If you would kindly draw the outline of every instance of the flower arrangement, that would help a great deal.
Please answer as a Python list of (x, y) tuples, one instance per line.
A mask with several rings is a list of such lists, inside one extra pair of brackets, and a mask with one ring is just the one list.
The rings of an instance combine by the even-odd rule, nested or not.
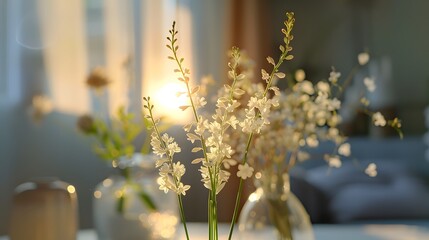
[[(137, 121), (135, 114), (126, 111), (125, 107), (121, 106), (117, 110), (113, 117), (107, 117), (103, 118), (95, 115), (88, 114), (80, 116), (77, 120), (77, 128), (83, 133), (96, 139), (96, 143), (93, 149), (94, 153), (98, 155), (103, 160), (108, 162), (113, 167), (119, 169), (120, 176), (124, 177), (127, 186), (133, 188), (138, 194), (139, 198), (142, 203), (148, 210), (153, 211), (157, 210), (156, 204), (142, 186), (133, 181), (130, 167), (139, 164), (133, 160), (133, 155), (138, 151), (135, 146), (136, 138), (144, 138), (142, 146), (139, 152), (143, 155), (150, 154), (150, 142), (144, 127), (148, 122), (143, 117), (141, 121)], [(107, 87), (110, 81), (107, 76), (103, 68), (97, 66), (89, 75), (86, 81), (87, 85), (99, 94)], [(124, 191), (117, 200), (116, 208), (119, 213), (123, 213), (126, 205), (127, 191)], [(164, 124), (159, 127), (164, 131), (169, 128), (169, 124)]]
[[(347, 142), (347, 138), (341, 131), (339, 127), (342, 120), (338, 112), (341, 108), (341, 97), (352, 76), (341, 82), (341, 74), (333, 68), (327, 80), (322, 80), (315, 83), (307, 80), (303, 70), (297, 70), (294, 76), (290, 75), (286, 76), (287, 86), (282, 92), (278, 87), (271, 87), (273, 97), (278, 97), (278, 105), (271, 107), (268, 119), (269, 123), (259, 133), (254, 135), (252, 146), (249, 150), (248, 164), (255, 169), (255, 178), (257, 187), (261, 187), (268, 198), (267, 204), (270, 219), (280, 235), (279, 239), (293, 239), (291, 223), (289, 217), (290, 211), (284, 203), (289, 196), (289, 191), (283, 188), (289, 189), (289, 171), (298, 163), (311, 159), (311, 149), (319, 147), (320, 142), (332, 142), (334, 146), (331, 153), (324, 155), (324, 159), (331, 168), (341, 168), (343, 158), (351, 157), (351, 145)], [(264, 83), (255, 81), (252, 65), (252, 61), (243, 53), (241, 64), (246, 76), (237, 86), (244, 91), (243, 96), (254, 96), (264, 88)], [(361, 111), (370, 116), (374, 126), (383, 127), (389, 126), (395, 129), (402, 138), (401, 121), (397, 118), (388, 121), (380, 112), (373, 112), (369, 110), (370, 101), (362, 94), (361, 101)], [(245, 137), (235, 130), (230, 135), (230, 144), (237, 149), (244, 149), (243, 141)], [(369, 53), (361, 53), (358, 57), (358, 63), (355, 70), (365, 66), (369, 60)], [(369, 176), (374, 178), (377, 174), (377, 167), (375, 163), (370, 163), (363, 171)], [(375, 81), (367, 76), (363, 82), (368, 92), (373, 92), (376, 87)], [(247, 114), (246, 108), (238, 108), (235, 113), (242, 120)], [(246, 104), (247, 98), (237, 98), (241, 105)], [(267, 77), (267, 71), (262, 68), (261, 73), (263, 79)], [(274, 66), (275, 64), (272, 58), (268, 56), (267, 61)], [(223, 94), (221, 89), (219, 96)]]
[[(295, 79), (287, 78), (280, 68), (283, 63), (293, 59), (291, 43), (293, 39), (292, 31), (295, 23), (294, 13), (287, 12), (282, 31), (284, 43), (279, 46), (280, 55), (277, 60), (267, 56), (267, 61), (273, 66), (269, 71), (262, 69), (261, 74), (262, 81), (254, 83), (252, 78), (251, 69), (246, 69), (249, 61), (236, 46), (231, 49), (228, 76), (230, 83), (226, 84), (219, 92), (216, 100), (214, 113), (209, 116), (204, 115), (203, 108), (207, 103), (206, 97), (199, 95), (200, 86), (194, 86), (190, 80), (190, 70), (184, 66), (184, 59), (179, 56), (177, 41), (178, 32), (174, 22), (169, 32), (167, 48), (171, 49), (171, 54), (168, 58), (177, 63), (177, 68), (173, 71), (178, 74), (178, 80), (184, 84), (186, 91), (177, 93), (188, 98), (189, 104), (180, 107), (183, 111), (190, 110), (193, 114), (193, 121), (183, 127), (190, 142), (196, 145), (191, 152), (201, 152), (201, 157), (194, 159), (191, 164), (199, 164), (202, 182), (209, 192), (208, 213), (209, 239), (218, 239), (217, 202), (217, 195), (221, 192), (231, 175), (229, 167), (238, 164), (239, 186), (229, 232), (228, 239), (232, 237), (237, 216), (244, 180), (252, 177), (256, 169), (256, 177), (261, 179), (261, 172), (266, 171), (281, 177), (286, 173), (298, 162), (310, 158), (305, 149), (318, 147), (319, 141), (326, 140), (334, 142), (337, 146), (332, 154), (324, 155), (330, 167), (341, 167), (341, 156), (349, 156), (351, 152), (347, 138), (341, 134), (338, 128), (341, 118), (337, 113), (341, 106), (339, 96), (343, 91), (343, 86), (347, 85), (347, 80), (341, 86), (339, 81), (341, 74), (333, 70), (330, 74), (328, 81), (321, 81), (314, 85), (300, 72)], [(181, 218), (187, 239), (189, 239), (182, 199), (191, 186), (181, 181), (186, 171), (185, 167), (175, 156), (182, 150), (174, 139), (160, 129), (160, 122), (156, 115), (156, 109), (150, 97), (144, 97), (145, 118), (150, 121), (151, 143), (153, 151), (158, 157), (156, 164), (160, 174), (159, 189), (165, 192), (173, 191), (177, 196)], [(375, 126), (390, 126), (400, 131), (400, 122), (397, 118), (387, 121), (380, 112), (373, 113), (368, 110), (368, 99), (362, 98), (365, 112), (372, 117)], [(283, 79), (289, 83), (288, 88), (283, 92), (276, 86), (277, 82)], [(366, 79), (365, 84), (371, 92), (376, 86), (372, 79)], [(371, 176), (375, 176), (375, 165), (370, 165), (365, 171)], [(362, 66), (369, 60), (369, 55), (360, 55), (359, 61)]]
[[(282, 63), (293, 58), (289, 53), (292, 49), (290, 43), (294, 37), (291, 33), (295, 21), (293, 13), (287, 13), (287, 19), (284, 23), (285, 27), (282, 31), (284, 35), (284, 44), (280, 48), (282, 53), (277, 63), (275, 63), (271, 74), (266, 74), (262, 77), (267, 83), (265, 89), (256, 93), (249, 101), (246, 111), (246, 117), (241, 122), (233, 113), (241, 105), (235, 98), (244, 94), (243, 90), (237, 87), (237, 82), (244, 79), (245, 75), (239, 73), (237, 67), (240, 61), (240, 52), (238, 48), (232, 48), (232, 60), (228, 65), (229, 69), (228, 76), (232, 81), (232, 85), (225, 85), (224, 95), (217, 100), (215, 112), (210, 120), (197, 111), (207, 103), (204, 97), (198, 96), (199, 87), (191, 87), (189, 78), (190, 70), (183, 66), (184, 59), (178, 56), (177, 31), (174, 23), (170, 32), (168, 47), (172, 53), (168, 58), (176, 62), (179, 67), (173, 71), (180, 74), (178, 80), (184, 83), (188, 92), (178, 93), (188, 96), (190, 105), (182, 106), (182, 110), (191, 109), (194, 115), (194, 121), (184, 127), (189, 140), (193, 143), (200, 142), (199, 146), (192, 149), (192, 152), (203, 152), (203, 157), (192, 160), (192, 164), (201, 164), (200, 171), (204, 185), (209, 191), (208, 209), (209, 239), (218, 239), (217, 214), (217, 194), (222, 190), (231, 174), (226, 169), (237, 162), (230, 156), (236, 152), (227, 142), (227, 129), (241, 129), (244, 134), (248, 135), (248, 139), (242, 160), (237, 174), (240, 178), (239, 191), (230, 230), (229, 239), (232, 237), (234, 226), (238, 213), (238, 205), (241, 195), (243, 180), (251, 176), (254, 169), (247, 164), (248, 151), (254, 135), (260, 133), (264, 126), (270, 123), (268, 119), (271, 107), (278, 105), (278, 97), (269, 98), (269, 91), (273, 91), (273, 83), (274, 77), (284, 77), (284, 74), (278, 71)], [(181, 150), (173, 138), (160, 132), (157, 126), (159, 122), (154, 118), (154, 106), (151, 102), (149, 97), (144, 97), (144, 107), (148, 112), (146, 118), (151, 120), (152, 124), (151, 144), (154, 151), (160, 158), (156, 164), (159, 168), (162, 181), (160, 181), (160, 189), (166, 192), (173, 191), (177, 194), (181, 216), (187, 239), (189, 238), (182, 201), (182, 195), (186, 195), (186, 191), (191, 187), (182, 183), (181, 178), (185, 173), (185, 168), (179, 161), (175, 161), (174, 154)]]

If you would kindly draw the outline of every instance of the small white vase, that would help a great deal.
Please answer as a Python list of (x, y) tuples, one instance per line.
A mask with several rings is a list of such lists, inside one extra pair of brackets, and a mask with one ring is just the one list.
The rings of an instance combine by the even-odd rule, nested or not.
[(121, 158), (117, 165), (120, 174), (112, 175), (98, 184), (94, 192), (93, 209), (95, 227), (99, 240), (138, 240), (142, 239), (155, 240), (173, 239), (179, 220), (176, 196), (172, 193), (166, 194), (158, 189), (157, 180), (159, 176), (155, 168), (155, 164), (153, 155), (146, 155), (136, 154), (131, 158)]

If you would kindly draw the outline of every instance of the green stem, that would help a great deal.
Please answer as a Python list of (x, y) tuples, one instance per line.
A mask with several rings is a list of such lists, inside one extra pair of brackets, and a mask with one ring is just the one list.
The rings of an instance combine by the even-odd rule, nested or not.
[[(179, 68), (179, 70), (182, 76), (186, 86), (187, 92), (191, 105), (194, 117), (197, 124), (199, 123), (199, 119), (197, 111), (192, 97), (191, 90), (189, 84), (189, 79), (186, 75), (188, 74), (183, 70), (182, 62), (177, 55), (177, 49), (175, 45), (176, 38), (175, 37), (176, 31), (173, 23), (173, 28), (171, 32), (170, 47), (174, 57), (173, 58), (176, 62)], [(210, 179), (210, 183), (211, 187), (209, 201), (213, 201), (216, 202), (216, 185), (214, 179), (216, 175), (213, 174), (211, 167), (207, 166), (208, 170)], [(209, 236), (213, 236), (211, 234), (217, 235), (217, 220), (217, 216), (209, 206), (209, 222), (216, 222), (216, 224), (213, 225), (209, 223)], [(204, 136), (200, 135), (199, 136), (205, 160), (208, 164), (207, 149)]]
[(268, 198), (267, 201), (268, 201), (269, 215), (277, 231), (279, 240), (293, 240), (292, 230), (290, 221), (289, 216), (289, 210), (287, 204), (287, 202), (280, 199), (272, 199)]
[(124, 189), (123, 188), (122, 194), (117, 200), (116, 209), (118, 213), (122, 215), (124, 213), (126, 200), (126, 195), (125, 186), (129, 185), (131, 182), (130, 173), (130, 169), (128, 168), (124, 168), (126, 169), (121, 169), (121, 175), (125, 178), (125, 182)]
[[(230, 228), (228, 239), (231, 240), (234, 229), (234, 226), (238, 216), (238, 211), (240, 200), (241, 200), (243, 180), (244, 179), (240, 178), (238, 192), (236, 198), (234, 210), (232, 219), (231, 223)], [(243, 160), (243, 164), (245, 164), (247, 161), (249, 149), (252, 139), (254, 134), (252, 132), (249, 136), (247, 143), (245, 152)]]
[(342, 85), (343, 86), (337, 85), (336, 86), (338, 87), (339, 91), (337, 94), (337, 97), (342, 97), (345, 92), (344, 90), (347, 89), (348, 85), (350, 85), (353, 79), (353, 78), (356, 74), (361, 68), (361, 66), (357, 65), (355, 66), (354, 66), (347, 76)]
[[(172, 28), (170, 43), (171, 43), (170, 48), (172, 52), (174, 57), (173, 58), (176, 62), (179, 68), (179, 70), (182, 76), (186, 86), (187, 92), (191, 105), (195, 121), (198, 125), (199, 119), (197, 111), (192, 97), (191, 90), (189, 84), (189, 79), (186, 75), (186, 73), (183, 69), (181, 61), (177, 55), (177, 49), (175, 43), (177, 39), (175, 38), (176, 32), (175, 27), (175, 23), (173, 23), (173, 30)], [(204, 159), (208, 164), (207, 149), (204, 136), (200, 135), (199, 136), (201, 142), (201, 146), (203, 150)], [(210, 167), (208, 167), (209, 174), (211, 181), (211, 191), (215, 191), (216, 193), (215, 185), (213, 181), (213, 174)]]
[(189, 237), (187, 226), (186, 223), (186, 219), (184, 214), (184, 210), (181, 196), (180, 194), (176, 195), (178, 196), (179, 207), (181, 218), (184, 228), (186, 236), (186, 238), (187, 240), (191, 239)]
[(243, 185), (243, 180), (244, 179), (240, 178), (238, 190), (238, 193), (236, 197), (235, 205), (234, 210), (233, 217), (231, 221), (229, 234), (228, 239), (229, 240), (231, 240), (235, 224), (236, 220), (237, 220), (239, 204), (241, 200), (242, 191)]
[(116, 208), (117, 212), (122, 215), (124, 213), (125, 203), (126, 202), (125, 191), (123, 191), (122, 195), (117, 199), (117, 203)]
[(209, 191), (208, 204), (208, 209), (209, 219), (208, 223), (209, 229), (209, 239), (212, 240), (217, 240), (218, 238), (218, 228), (217, 209), (217, 202), (216, 195), (214, 191)]
[[(289, 190), (284, 190), (290, 188), (289, 180), (286, 181), (282, 176), (282, 172), (278, 171), (277, 173), (270, 172), (265, 176), (268, 178), (265, 187), (264, 192), (266, 192), (266, 196), (265, 200), (268, 202), (269, 217), (277, 231), (278, 237), (279, 240), (293, 240), (292, 227), (290, 220), (290, 213), (288, 205), (289, 198), (291, 193)], [(286, 200), (282, 199), (281, 195), (288, 194)], [(274, 175), (274, 174), (277, 175), (276, 181), (270, 177)], [(277, 187), (273, 189), (270, 187), (274, 183)]]
[(217, 203), (216, 194), (213, 190), (212, 193), (212, 207), (213, 221), (212, 219), (213, 229), (214, 230), (213, 233), (214, 237), (213, 240), (218, 240), (218, 226), (217, 209)]
[(211, 206), (211, 192), (209, 192), (208, 201), (207, 205), (209, 206), (208, 209), (208, 219), (209, 235), (209, 239), (213, 238), (212, 237), (212, 223), (211, 225), (213, 217), (212, 214), (212, 210), (210, 206)]

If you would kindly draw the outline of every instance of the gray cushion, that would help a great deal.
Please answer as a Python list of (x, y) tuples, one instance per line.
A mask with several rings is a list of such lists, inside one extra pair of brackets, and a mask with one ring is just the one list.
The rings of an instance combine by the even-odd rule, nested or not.
[(427, 186), (418, 178), (401, 165), (387, 161), (365, 161), (360, 163), (361, 166), (366, 166), (369, 162), (373, 162), (377, 163), (378, 175), (373, 178), (367, 176), (364, 172), (364, 168), (359, 168), (351, 162), (344, 163), (342, 167), (338, 169), (328, 169), (328, 167), (321, 167), (307, 171), (307, 180), (313, 185), (322, 190), (329, 201), (329, 212), (334, 222), (346, 222), (365, 219), (412, 218), (420, 218), (429, 217), (429, 191)]

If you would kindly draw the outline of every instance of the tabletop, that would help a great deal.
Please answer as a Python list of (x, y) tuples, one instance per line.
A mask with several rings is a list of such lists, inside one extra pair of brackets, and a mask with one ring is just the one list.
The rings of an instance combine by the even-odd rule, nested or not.
[[(429, 227), (412, 225), (398, 224), (360, 224), (348, 225), (326, 224), (317, 224), (313, 225), (315, 237), (316, 240), (330, 240), (334, 239), (339, 240), (345, 239), (350, 240), (422, 240), (429, 239)], [(188, 228), (191, 240), (207, 240), (207, 225), (203, 223), (188, 223)], [(77, 240), (97, 240), (96, 233), (90, 229), (85, 230), (80, 230), (78, 234)], [(227, 239), (228, 229), (228, 225), (222, 223), (219, 227), (220, 239)], [(182, 231), (180, 227), (180, 232), (178, 235), (177, 240), (185, 239)], [(3, 235), (0, 240), (9, 240), (9, 238)], [(233, 239), (239, 240), (237, 233)], [(259, 240), (262, 237), (258, 237)]]

